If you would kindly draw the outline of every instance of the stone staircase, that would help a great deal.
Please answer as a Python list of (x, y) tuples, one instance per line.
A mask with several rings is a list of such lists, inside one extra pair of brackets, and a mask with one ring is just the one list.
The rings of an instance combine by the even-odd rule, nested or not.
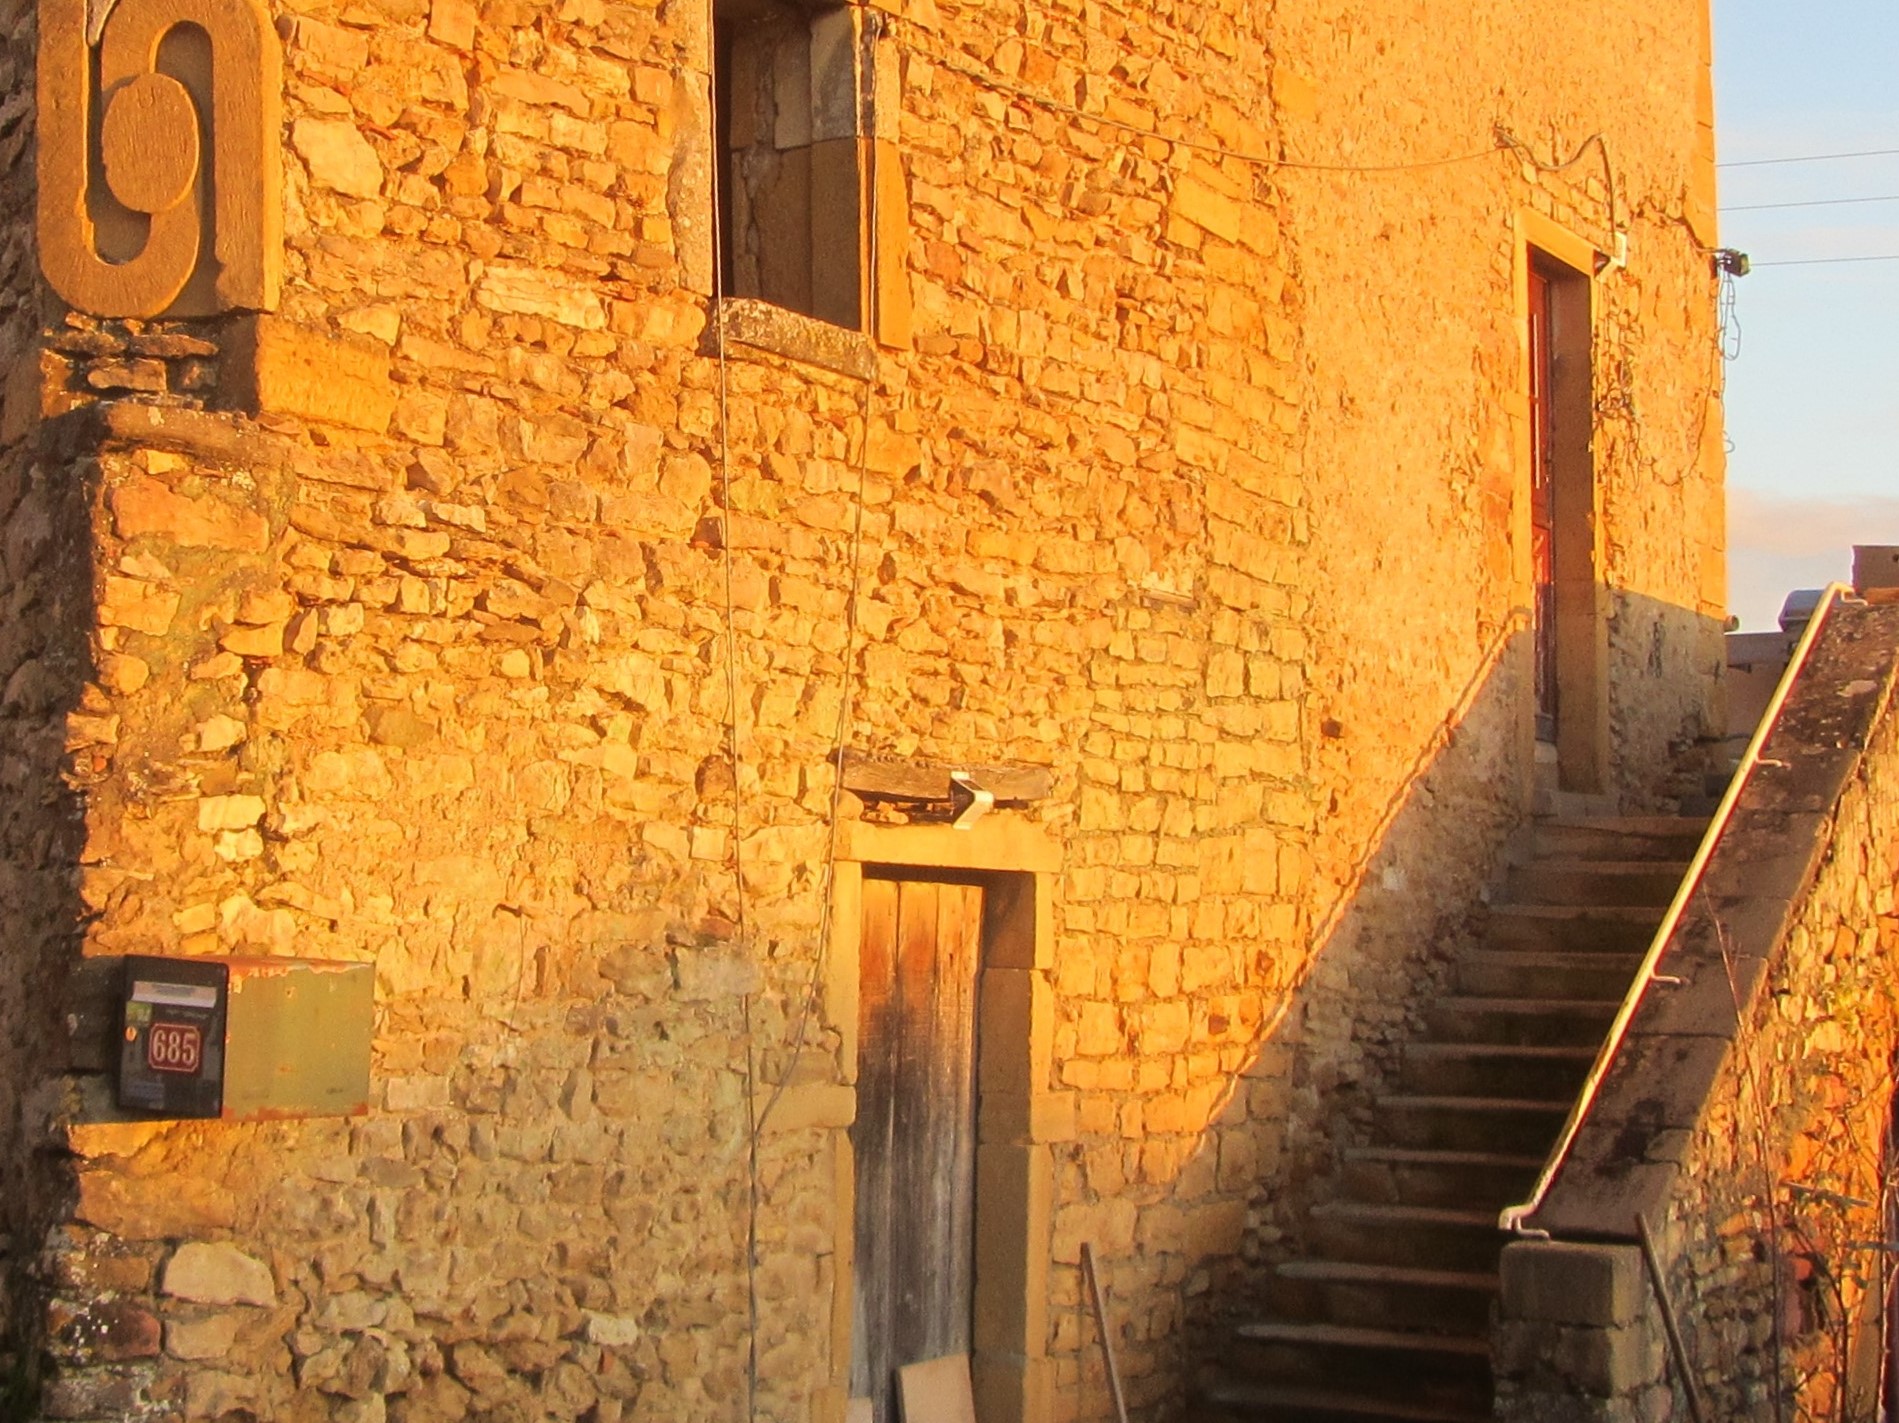
[(1423, 1036), (1404, 1045), (1401, 1072), (1377, 1104), (1370, 1142), (1343, 1150), (1335, 1198), (1312, 1208), (1306, 1234), (1309, 1256), (1279, 1265), (1257, 1321), (1239, 1325), (1221, 1363), (1201, 1378), (1196, 1423), (1478, 1423), (1491, 1417), (1490, 1322), (1504, 1237), (1495, 1225), (1500, 1211), (1530, 1191), (1705, 826), (1701, 818), (1545, 818), (1536, 822), (1530, 859), (1511, 870), (1479, 943), (1456, 963), (1450, 990), (1428, 1009)]

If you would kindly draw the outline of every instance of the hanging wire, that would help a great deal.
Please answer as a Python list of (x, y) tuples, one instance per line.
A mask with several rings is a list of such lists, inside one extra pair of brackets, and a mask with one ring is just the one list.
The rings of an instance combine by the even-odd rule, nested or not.
[[(875, 377), (860, 381), (857, 475), (849, 550), (849, 577), (841, 667), (839, 708), (829, 757), (834, 773), (827, 812), (827, 846), (819, 891), (820, 915), (813, 963), (787, 1043), (788, 1060), (761, 1107), (758, 1101), (759, 1069), (751, 993), (741, 1000), (746, 1047), (745, 1092), (747, 1121), (748, 1206), (746, 1236), (747, 1322), (746, 1419), (757, 1419), (759, 1384), (758, 1226), (762, 1196), (760, 1153), (764, 1129), (792, 1081), (807, 1044), (835, 934), (834, 904), (842, 805), (844, 756), (852, 727), (856, 686), (855, 663), (860, 624), (863, 531)], [(728, 711), (727, 744), (734, 785), (732, 858), (740, 943), (750, 941), (743, 870), (736, 608), (734, 591), (727, 333), (722, 311), (716, 325), (716, 357), (718, 362), (720, 487), (726, 521), (723, 556)], [(874, 326), (879, 253), (877, 155), (874, 141), (870, 147), (867, 213), (868, 314)], [(715, 307), (724, 305), (725, 245), (717, 161), (713, 164), (714, 284)], [(867, 28), (872, 39), (882, 28)]]
[(1717, 265), (1717, 330), (1721, 359), (1730, 363), (1738, 359), (1741, 351), (1742, 328), (1739, 320), (1736, 273), (1729, 266)]
[(1593, 133), (1582, 141), (1568, 159), (1558, 162), (1546, 162), (1540, 159), (1529, 146), (1504, 127), (1498, 126), (1493, 131), (1500, 146), (1516, 153), (1540, 173), (1560, 174), (1577, 165), (1593, 147), (1598, 153), (1604, 170), (1609, 229), (1612, 234), (1620, 234), (1616, 175), (1606, 136), (1601, 132)]
[[(726, 246), (720, 166), (716, 151), (711, 164), (711, 208), (715, 354), (717, 362), (719, 487), (723, 521), (721, 547), (724, 637), (724, 671), (727, 699), (726, 750), (732, 778), (731, 851), (737, 943), (749, 951), (749, 924), (743, 866), (743, 787), (739, 711), (729, 399), (729, 359), (724, 315)], [(741, 1025), (745, 1043), (743, 1108), (746, 1126), (747, 1200), (745, 1247), (747, 1327), (747, 1357), (744, 1418), (750, 1423), (757, 1417), (758, 1367), (758, 1225), (760, 1194), (759, 1141), (754, 1122), (757, 1072), (753, 992), (741, 997)]]

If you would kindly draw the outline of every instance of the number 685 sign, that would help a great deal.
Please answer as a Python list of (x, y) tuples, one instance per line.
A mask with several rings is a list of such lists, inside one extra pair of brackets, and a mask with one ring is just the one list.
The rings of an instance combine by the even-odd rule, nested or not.
[(179, 1074), (196, 1074), (203, 1064), (203, 1032), (196, 1024), (154, 1022), (147, 1028), (146, 1045), (146, 1064), (152, 1071)]

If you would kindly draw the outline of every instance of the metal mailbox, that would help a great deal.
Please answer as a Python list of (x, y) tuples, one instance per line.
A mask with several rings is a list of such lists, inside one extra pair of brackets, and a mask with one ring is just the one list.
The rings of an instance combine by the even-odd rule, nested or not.
[(122, 1108), (176, 1118), (252, 1119), (361, 1114), (367, 1110), (373, 1015), (373, 965), (285, 958), (170, 958), (130, 955), (125, 958), (117, 1101)]

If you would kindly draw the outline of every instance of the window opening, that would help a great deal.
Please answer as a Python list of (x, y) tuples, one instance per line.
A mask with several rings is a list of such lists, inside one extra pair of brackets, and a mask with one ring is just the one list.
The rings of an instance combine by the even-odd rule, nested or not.
[(782, 0), (713, 0), (714, 105), (722, 291), (726, 296), (751, 297), (846, 328), (864, 330), (867, 305), (865, 290), (867, 149), (861, 40), (863, 12), (851, 7), (812, 9)]

